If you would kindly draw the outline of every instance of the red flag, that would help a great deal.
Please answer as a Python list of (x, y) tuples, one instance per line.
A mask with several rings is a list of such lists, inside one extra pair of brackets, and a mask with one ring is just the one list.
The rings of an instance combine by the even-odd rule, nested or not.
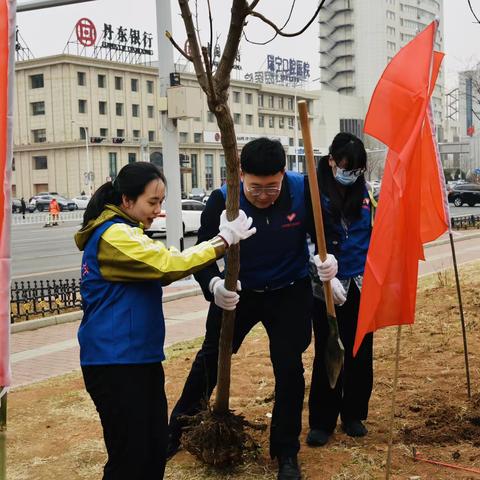
[(10, 328), (10, 291), (11, 269), (10, 238), (11, 208), (11, 176), (13, 117), (13, 90), (14, 68), (15, 22), (16, 4), (15, 0), (0, 0), (0, 388), (10, 384), (9, 342)]
[(423, 259), (423, 243), (433, 240), (446, 231), (449, 224), (443, 176), (435, 141), (429, 104), (443, 55), (432, 51), (438, 22), (433, 22), (398, 53), (386, 68), (374, 91), (365, 122), (365, 132), (380, 140), (389, 147), (377, 212), (365, 269), (360, 308), (354, 348), (355, 355), (365, 335), (380, 328), (393, 325), (412, 324), (414, 319), (418, 270), (418, 260)]

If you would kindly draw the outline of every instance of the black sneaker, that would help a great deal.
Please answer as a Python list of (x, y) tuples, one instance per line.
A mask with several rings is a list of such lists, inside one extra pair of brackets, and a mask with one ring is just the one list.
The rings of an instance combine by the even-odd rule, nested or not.
[(361, 437), (365, 436), (368, 432), (367, 428), (363, 424), (360, 420), (350, 420), (352, 421), (342, 422), (342, 429), (348, 436), (355, 437)]
[(278, 457), (279, 470), (278, 473), (277, 480), (301, 480), (301, 473), (296, 456), (292, 456), (288, 457), (287, 456)]
[(331, 434), (330, 434), (324, 430), (320, 429), (311, 429), (307, 435), (306, 442), (309, 446), (314, 447), (323, 446), (327, 444), (329, 440)]

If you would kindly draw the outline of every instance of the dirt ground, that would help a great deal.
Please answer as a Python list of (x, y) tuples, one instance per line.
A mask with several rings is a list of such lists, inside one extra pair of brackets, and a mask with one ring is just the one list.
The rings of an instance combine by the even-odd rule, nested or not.
[[(449, 272), (427, 277), (420, 282), (415, 326), (402, 328), (400, 375), (397, 398), (393, 460), (393, 479), (432, 479), (439, 480), (480, 478), (480, 474), (415, 462), (412, 457), (412, 446), (416, 447), (422, 457), (461, 466), (480, 471), (480, 283), (479, 263), (462, 268), (463, 299), (468, 333), (473, 400), (467, 401), (462, 339), (453, 275)], [(101, 477), (105, 454), (99, 422), (94, 408), (84, 389), (79, 372), (13, 391), (9, 397), (8, 462), (8, 480), (92, 479)], [(304, 425), (300, 458), (305, 479), (364, 480), (384, 478), (388, 437), (388, 422), (391, 406), (396, 327), (377, 332), (375, 339), (375, 381), (367, 426), (370, 432), (366, 438), (355, 440), (338, 431), (326, 447), (314, 449), (305, 446), (308, 408), (304, 408)], [(272, 407), (273, 379), (268, 354), (268, 344), (263, 330), (260, 326), (250, 334), (238, 355), (234, 356), (231, 407), (251, 421), (268, 422)], [(276, 465), (268, 459), (268, 431), (252, 433), (262, 447), (260, 458), (228, 472), (217, 472), (202, 466), (186, 452), (181, 452), (168, 464), (166, 478), (171, 480), (232, 479), (264, 480), (276, 478)], [(165, 363), (169, 404), (171, 407), (179, 394), (201, 340), (197, 340), (169, 348), (169, 360)], [(305, 377), (309, 385), (313, 351), (311, 347), (305, 354)]]

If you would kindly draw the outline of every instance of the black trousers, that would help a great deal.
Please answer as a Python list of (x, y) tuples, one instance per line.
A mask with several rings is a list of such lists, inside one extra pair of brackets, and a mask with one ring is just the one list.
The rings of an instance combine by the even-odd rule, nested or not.
[(314, 299), (313, 324), (315, 339), (315, 352), (309, 401), (309, 424), (311, 429), (321, 429), (332, 434), (336, 426), (339, 413), (343, 421), (366, 419), (368, 414), (368, 405), (372, 389), (373, 379), (372, 353), (373, 349), (373, 334), (366, 335), (356, 357), (352, 357), (360, 300), (360, 292), (352, 279), (349, 289), (346, 303), (340, 307), (336, 307), (336, 314), (339, 327), (339, 333), (345, 349), (345, 358), (344, 367), (339, 377), (335, 389), (331, 389), (326, 372), (324, 359), (326, 343), (328, 336), (328, 325), (325, 302)]
[(104, 470), (103, 480), (163, 480), (166, 460), (166, 451), (168, 439), (168, 423), (167, 403), (164, 387), (164, 374), (161, 362), (152, 364), (88, 366), (82, 368), (86, 388), (95, 405), (101, 420), (108, 457)]
[[(275, 377), (275, 402), (272, 414), (270, 437), (270, 453), (272, 457), (283, 455), (295, 455), (300, 448), (299, 439), (305, 385), (303, 371), (302, 354), (311, 342), (311, 313), (313, 297), (309, 279), (303, 279), (290, 286), (269, 292), (242, 291), (236, 311), (235, 329), (232, 350), (236, 353), (245, 337), (255, 324), (262, 321), (269, 338), (270, 355)], [(184, 415), (193, 415), (202, 409), (209, 398), (216, 384), (217, 374), (218, 347), (221, 325), (222, 311), (212, 302), (208, 313), (205, 338), (202, 346), (193, 363), (181, 396), (172, 412), (170, 420), (170, 432), (172, 436), (179, 436), (182, 429), (177, 417)]]

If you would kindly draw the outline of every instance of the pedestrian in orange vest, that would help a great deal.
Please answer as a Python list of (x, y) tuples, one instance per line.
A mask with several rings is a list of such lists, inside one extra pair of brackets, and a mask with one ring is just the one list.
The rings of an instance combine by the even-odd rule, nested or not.
[(49, 212), (51, 216), (52, 226), (57, 226), (58, 224), (60, 209), (59, 205), (56, 199), (54, 198), (50, 201), (49, 208)]

